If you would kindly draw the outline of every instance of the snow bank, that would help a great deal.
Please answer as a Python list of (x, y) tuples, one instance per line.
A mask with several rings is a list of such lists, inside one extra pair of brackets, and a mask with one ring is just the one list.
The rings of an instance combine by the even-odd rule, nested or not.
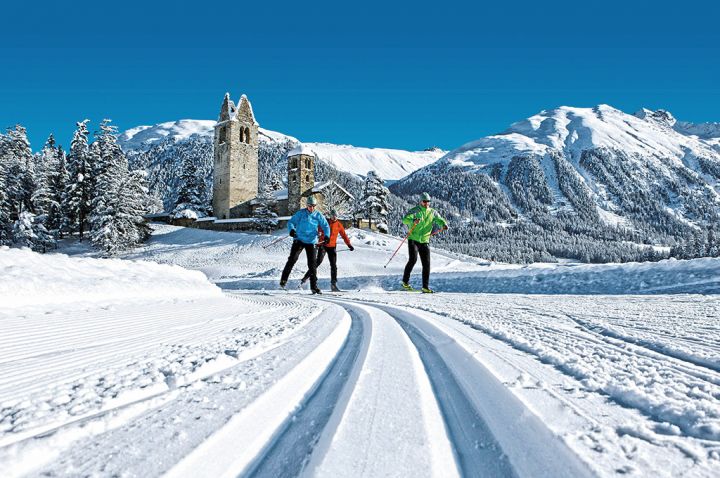
[(85, 302), (121, 301), (129, 299), (167, 299), (213, 297), (222, 295), (220, 289), (210, 283), (202, 272), (187, 270), (177, 266), (159, 264), (151, 262), (139, 262), (117, 259), (72, 258), (62, 254), (40, 254), (27, 249), (13, 249), (3, 246), (0, 251), (0, 308), (16, 308), (25, 306)]

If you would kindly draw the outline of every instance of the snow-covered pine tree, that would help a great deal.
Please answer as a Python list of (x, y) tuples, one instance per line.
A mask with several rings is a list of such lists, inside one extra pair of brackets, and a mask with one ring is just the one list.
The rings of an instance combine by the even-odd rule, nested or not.
[(51, 134), (41, 152), (34, 157), (34, 182), (36, 187), (31, 199), (35, 216), (35, 222), (42, 223), (46, 231), (54, 238), (58, 236), (62, 218), (61, 205), (58, 198), (59, 194), (54, 189), (56, 183), (58, 171), (58, 150), (53, 135)]
[(57, 153), (56, 170), (51, 183), (51, 189), (53, 193), (55, 203), (58, 204), (58, 237), (62, 238), (64, 234), (71, 232), (71, 227), (69, 215), (70, 204), (69, 197), (67, 193), (69, 180), (70, 179), (67, 167), (67, 156), (61, 145), (57, 147)]
[(205, 178), (200, 172), (192, 156), (186, 155), (183, 160), (181, 168), (180, 187), (173, 212), (173, 217), (188, 217), (194, 219), (207, 216), (209, 209), (207, 199), (208, 194), (206, 189)]
[(77, 128), (72, 139), (68, 163), (69, 180), (66, 187), (66, 199), (68, 206), (67, 213), (71, 232), (78, 232), (80, 241), (83, 240), (84, 233), (87, 228), (87, 223), (91, 210), (92, 179), (87, 124), (90, 120), (86, 120), (77, 123)]
[[(122, 249), (127, 249), (135, 246), (145, 241), (150, 236), (151, 230), (147, 224), (143, 216), (148, 213), (147, 206), (149, 201), (148, 196), (148, 189), (146, 183), (147, 172), (140, 170), (132, 170), (123, 175), (123, 180), (120, 185), (119, 201), (117, 207), (117, 218), (120, 223), (120, 227), (125, 233), (123, 239), (124, 244)], [(124, 161), (124, 167), (127, 168), (127, 161)]]
[(261, 231), (268, 233), (277, 228), (278, 224), (278, 216), (272, 209), (272, 205), (275, 200), (273, 193), (268, 184), (262, 188), (258, 196), (255, 200), (256, 204), (254, 209), (253, 220), (256, 228)]
[(383, 181), (375, 171), (368, 171), (365, 181), (361, 201), (356, 211), (356, 216), (367, 219), (371, 228), (373, 221), (381, 232), (387, 232), (388, 199), (389, 191), (384, 185)]
[(32, 203), (31, 199), (35, 188), (33, 168), (33, 158), (28, 139), (27, 141), (26, 129), (20, 125), (16, 125), (13, 129), (8, 129), (7, 138), (7, 166), (6, 168), (7, 180), (6, 184), (8, 197), (11, 207), (12, 213), (17, 218), (22, 211), (32, 211)]
[(56, 243), (54, 239), (44, 226), (45, 220), (44, 215), (37, 216), (33, 213), (29, 211), (22, 211), (13, 226), (13, 238), (15, 243), (20, 247), (27, 247), (40, 252), (45, 252)]
[(147, 238), (149, 231), (142, 217), (147, 199), (147, 189), (144, 185), (142, 172), (129, 172), (127, 159), (117, 143), (117, 130), (107, 119), (102, 122), (95, 141), (89, 149), (93, 164), (94, 186), (92, 193), (92, 212), (90, 218), (90, 233), (93, 243), (108, 254), (112, 255), (135, 246)]
[(11, 210), (7, 189), (8, 180), (7, 176), (8, 158), (6, 154), (6, 150), (8, 141), (5, 135), (0, 134), (0, 245), (10, 245), (12, 238), (12, 231), (10, 214)]

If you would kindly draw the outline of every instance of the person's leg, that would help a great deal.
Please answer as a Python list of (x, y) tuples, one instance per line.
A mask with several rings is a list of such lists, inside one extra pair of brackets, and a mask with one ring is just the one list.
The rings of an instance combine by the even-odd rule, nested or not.
[(331, 284), (337, 284), (337, 253), (335, 247), (325, 247), (330, 265), (331, 273)]
[(417, 249), (416, 242), (412, 240), (408, 240), (408, 246), (409, 258), (404, 270), (403, 281), (404, 283), (408, 284), (410, 279), (410, 275), (415, 264), (417, 260)]
[(294, 266), (298, 259), (299, 255), (303, 248), (303, 243), (295, 239), (292, 244), (289, 256), (281, 275), (281, 285), (284, 285), (287, 281), (290, 274)]
[(422, 265), (422, 278), (423, 288), (429, 289), (430, 263), (430, 250), (428, 244), (418, 244), (418, 250), (420, 257)]
[[(324, 246), (319, 246), (321, 247), (317, 247), (315, 262), (315, 269), (317, 275), (317, 269), (323, 261), (326, 252)], [(310, 271), (309, 268), (302, 279), (302, 282), (305, 283), (310, 277)]]
[(307, 260), (308, 270), (310, 273), (310, 288), (313, 290), (317, 289), (317, 285), (316, 264), (315, 265), (316, 258), (316, 254), (315, 252), (316, 248), (314, 244), (304, 244)]

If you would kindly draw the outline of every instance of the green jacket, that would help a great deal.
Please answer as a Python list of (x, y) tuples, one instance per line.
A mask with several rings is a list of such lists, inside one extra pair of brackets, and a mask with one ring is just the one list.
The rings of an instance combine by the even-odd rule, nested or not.
[[(412, 231), (408, 239), (421, 243), (428, 243), (434, 225), (441, 227), (446, 226), (446, 221), (431, 207), (425, 208), (419, 205), (411, 209), (403, 218), (402, 222)], [(414, 219), (419, 219), (418, 225), (413, 228)]]

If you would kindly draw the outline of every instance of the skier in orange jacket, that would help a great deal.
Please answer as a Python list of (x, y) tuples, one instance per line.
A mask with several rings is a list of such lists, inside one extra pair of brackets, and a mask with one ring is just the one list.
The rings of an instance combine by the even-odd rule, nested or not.
[[(355, 251), (348, 237), (342, 224), (337, 218), (337, 212), (334, 210), (330, 210), (328, 221), (330, 228), (330, 234), (328, 242), (324, 242), (323, 232), (318, 228), (320, 237), (318, 243), (318, 249), (316, 259), (316, 269), (321, 264), (326, 254), (327, 254), (330, 263), (331, 273), (331, 290), (338, 293), (340, 290), (337, 286), (337, 258), (336, 245), (338, 234), (342, 237), (350, 251)], [(304, 284), (310, 277), (310, 271), (308, 271), (302, 279), (300, 284)]]

